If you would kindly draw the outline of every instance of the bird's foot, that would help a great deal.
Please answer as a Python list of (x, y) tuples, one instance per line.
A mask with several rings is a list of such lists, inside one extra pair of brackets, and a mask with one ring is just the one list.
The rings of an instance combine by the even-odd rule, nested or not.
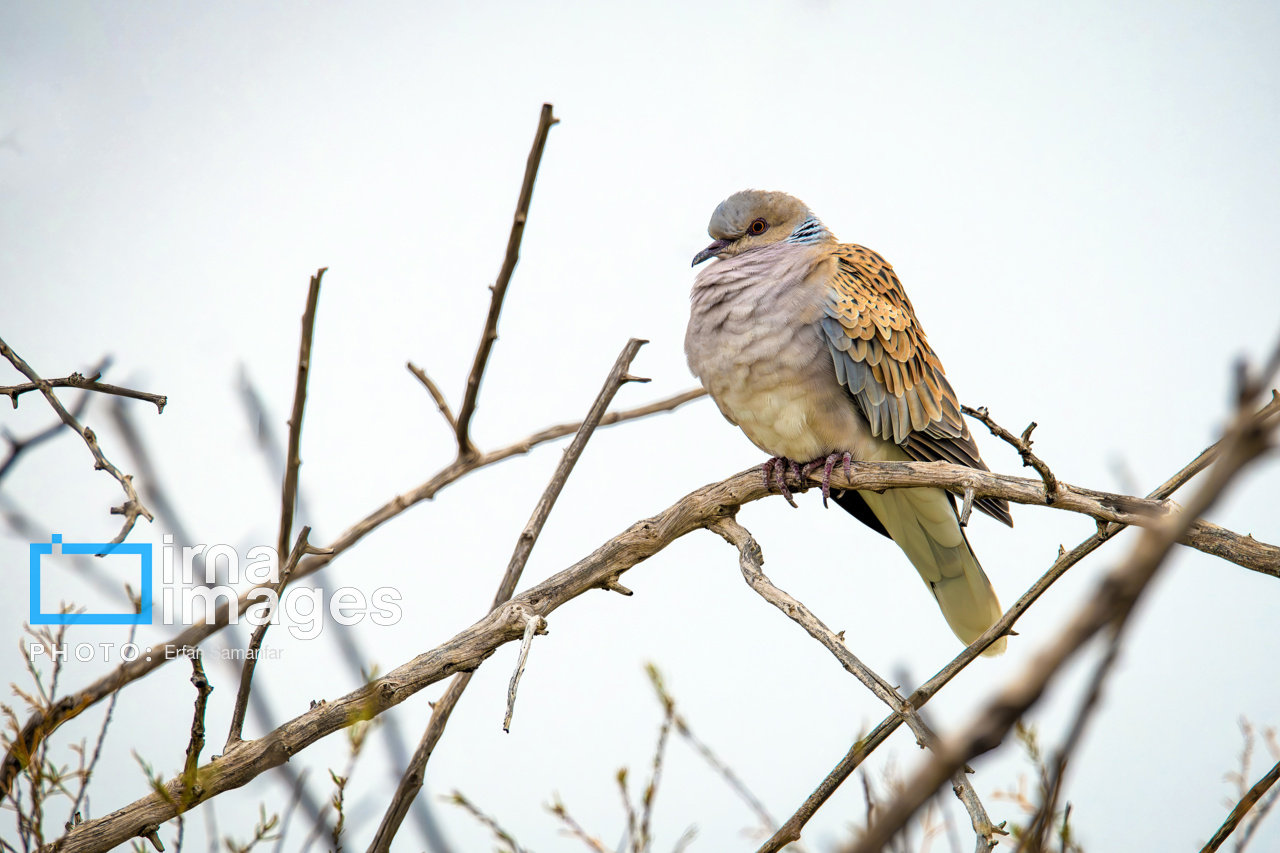
[(771, 491), (775, 483), (780, 492), (793, 508), (798, 508), (786, 480), (787, 472), (798, 478), (802, 475), (800, 467), (796, 462), (785, 457), (772, 457), (764, 463), (763, 470), (764, 486)]
[(825, 457), (821, 457), (805, 464), (801, 469), (800, 476), (806, 478), (820, 467), (823, 469), (822, 488), (823, 501), (824, 507), (828, 507), (828, 500), (830, 496), (830, 479), (834, 466), (842, 462), (846, 478), (851, 477), (851, 466), (852, 458), (849, 452), (833, 453)]

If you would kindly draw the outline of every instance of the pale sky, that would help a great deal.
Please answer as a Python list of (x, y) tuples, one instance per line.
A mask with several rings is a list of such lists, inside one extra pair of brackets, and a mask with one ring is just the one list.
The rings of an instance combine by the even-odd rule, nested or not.
[[(273, 430), (285, 434), (308, 276), (325, 265), (302, 450), (306, 516), (321, 544), (451, 461), (451, 436), (404, 362), (424, 366), (457, 407), (499, 265), (540, 104), (557, 112), (473, 430), (481, 447), (496, 447), (584, 413), (628, 337), (649, 339), (617, 404), (628, 408), (693, 386), (682, 350), (694, 256), (716, 203), (745, 186), (799, 195), (841, 239), (875, 248), (894, 264), (959, 395), (1016, 431), (1037, 420), (1036, 449), (1065, 481), (1092, 489), (1150, 491), (1214, 440), (1227, 411), (1234, 359), (1264, 356), (1280, 333), (1280, 8), (1268, 3), (702, 4), (65, 4), (0, 6), (0, 335), (47, 378), (115, 358), (104, 380), (169, 395), (167, 409), (130, 404), (164, 483), (199, 543), (274, 543), (280, 486), (260, 457), (236, 389), (242, 369), (266, 397)], [(515, 647), (504, 647), (480, 669), (429, 765), (426, 797), (460, 790), (536, 851), (572, 847), (543, 807), (557, 791), (581, 824), (613, 844), (624, 826), (613, 775), (624, 764), (645, 779), (661, 713), (642, 671), (647, 660), (661, 667), (685, 717), (781, 821), (886, 710), (803, 631), (745, 588), (732, 549), (701, 531), (625, 575), (635, 597), (591, 593), (556, 612), (533, 648), (510, 735), (500, 730)], [(1279, 727), (1280, 582), (1198, 553), (1182, 552), (1152, 588), (1067, 783), (1077, 835), (1089, 851), (1192, 849), (1224, 819), (1241, 743), (1238, 718)], [(321, 588), (397, 586), (406, 618), (354, 631), (383, 672), (443, 642), (483, 614), (518, 536), (559, 457), (559, 444), (473, 475), (388, 524), (315, 578)], [(839, 629), (862, 660), (909, 692), (961, 650), (900, 550), (809, 493), (794, 511), (779, 498), (749, 505), (739, 517), (762, 544), (770, 577)], [(764, 461), (758, 451), (705, 400), (677, 413), (597, 433), (570, 480), (524, 573), (526, 589), (694, 489)], [(181, 768), (194, 692), (180, 663), (122, 692), (90, 798), (96, 818), (148, 792), (130, 749), (167, 774)], [(0, 485), (0, 496), (70, 543), (111, 538), (120, 491), (70, 433), (30, 454)], [(1124, 535), (1072, 571), (1024, 617), (1005, 657), (977, 662), (926, 707), (940, 731), (958, 727), (1041, 647), (1133, 541)], [(672, 741), (654, 816), (659, 850), (696, 822), (695, 850), (751, 849), (752, 815), (683, 742)], [(1013, 531), (980, 517), (970, 537), (1006, 606), (1094, 525), (1087, 517), (1017, 506)], [(260, 664), (256, 683), (280, 723), (359, 684), (331, 637), (298, 641), (273, 628), (283, 659)], [(392, 789), (383, 728), (375, 730), (348, 787), (348, 849), (366, 847)], [(1249, 473), (1210, 518), (1270, 543), (1280, 542), (1274, 457)], [(211, 810), (220, 834), (247, 837), (261, 801), (279, 812), (287, 794), (270, 773), (194, 814), (188, 843), (203, 844)], [(2, 530), (0, 561), (14, 591), (0, 605), (8, 639), (0, 681), (26, 681), (14, 641), (26, 616), (27, 539)], [(996, 821), (1024, 818), (992, 792), (1016, 786), (1027, 765), (1012, 747), (976, 762), (975, 786)], [(1058, 744), (1097, 649), (1069, 670), (1033, 715), (1045, 744)], [(829, 849), (865, 816), (860, 785), (850, 781), (809, 825), (810, 850)], [(336, 735), (294, 758), (322, 802), (345, 763), (345, 738)], [(213, 665), (208, 754), (221, 751), (235, 692), (235, 673)], [(488, 833), (458, 808), (432, 800), (453, 850), (490, 849)], [(920, 754), (904, 729), (866, 764), (874, 781), (915, 767)], [(137, 471), (100, 398), (85, 415), (114, 463)], [(415, 744), (443, 682), (389, 713)], [(52, 422), (47, 404), (29, 395), (0, 424), (22, 437)], [(72, 762), (67, 744), (97, 735), (101, 705), (57, 732), (51, 758)], [(1025, 475), (1015, 452), (980, 433), (984, 459), (998, 472)], [(97, 660), (67, 667), (60, 687), (77, 690), (108, 669)], [(123, 628), (78, 628), (72, 640), (123, 642)], [(1253, 849), (1280, 847), (1280, 818), (1271, 818)], [(411, 819), (397, 849), (426, 848)], [(159, 524), (137, 528), (130, 541), (160, 543)], [(1275, 761), (1260, 747), (1249, 784)], [(959, 806), (953, 809), (965, 850), (973, 841)], [(58, 804), (49, 813), (51, 838), (66, 818)]]

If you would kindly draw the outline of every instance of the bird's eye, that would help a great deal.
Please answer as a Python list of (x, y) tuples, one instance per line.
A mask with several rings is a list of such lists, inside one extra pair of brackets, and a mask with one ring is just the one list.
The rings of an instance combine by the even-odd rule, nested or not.
[(767, 222), (763, 218), (758, 218), (751, 223), (748, 230), (753, 235), (758, 235), (764, 233), (769, 227)]

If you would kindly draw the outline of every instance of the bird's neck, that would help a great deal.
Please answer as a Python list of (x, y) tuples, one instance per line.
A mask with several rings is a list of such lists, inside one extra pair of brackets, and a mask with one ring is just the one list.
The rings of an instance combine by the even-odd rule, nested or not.
[(835, 242), (834, 236), (816, 216), (809, 214), (807, 218), (801, 222), (784, 242), (792, 244), (811, 244), (823, 242)]

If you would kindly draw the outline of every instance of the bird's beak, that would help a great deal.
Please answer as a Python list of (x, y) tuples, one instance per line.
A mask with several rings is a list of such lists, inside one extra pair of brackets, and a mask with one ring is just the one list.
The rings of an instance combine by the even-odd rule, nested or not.
[(718, 255), (728, 247), (730, 241), (717, 239), (700, 252), (695, 255), (692, 262), (692, 266), (696, 266), (710, 258)]

